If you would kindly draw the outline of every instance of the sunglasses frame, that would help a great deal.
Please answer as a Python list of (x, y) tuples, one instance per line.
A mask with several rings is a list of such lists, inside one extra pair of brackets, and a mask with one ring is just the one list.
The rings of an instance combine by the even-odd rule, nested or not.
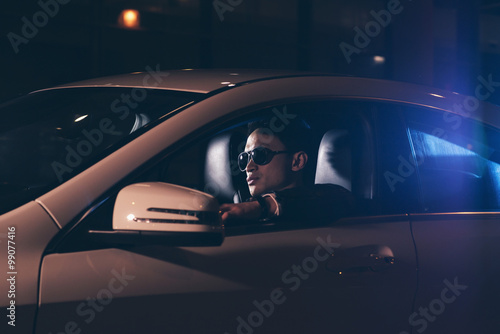
[[(254, 161), (254, 163), (260, 166), (266, 165), (267, 164), (271, 162), (275, 155), (279, 154), (288, 153), (293, 153), (290, 151), (274, 151), (270, 149), (265, 147), (259, 146), (250, 151), (246, 151), (242, 152), (238, 155), (238, 166), (241, 172), (242, 170), (242, 172), (246, 171), (246, 169), (250, 161), (250, 159)], [(259, 163), (255, 161), (254, 157), (255, 153), (256, 150), (260, 150), (266, 152), (266, 159), (263, 163)], [(247, 154), (247, 157), (245, 167), (242, 169), (240, 165), (240, 161), (243, 154)]]

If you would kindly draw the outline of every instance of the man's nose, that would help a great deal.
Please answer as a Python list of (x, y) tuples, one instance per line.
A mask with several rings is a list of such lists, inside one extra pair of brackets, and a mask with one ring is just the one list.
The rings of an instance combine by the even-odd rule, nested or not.
[(257, 170), (257, 164), (252, 160), (254, 159), (249, 159), (249, 161), (246, 167), (246, 171), (249, 172), (251, 172), (255, 170), (256, 168)]

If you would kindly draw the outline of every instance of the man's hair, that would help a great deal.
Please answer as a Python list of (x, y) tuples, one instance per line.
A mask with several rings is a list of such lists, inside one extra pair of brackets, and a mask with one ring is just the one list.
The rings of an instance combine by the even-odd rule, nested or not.
[(252, 122), (248, 124), (248, 136), (257, 129), (261, 129), (263, 133), (273, 135), (280, 139), (285, 146), (286, 150), (294, 152), (303, 151), (310, 155), (311, 151), (311, 147), (312, 137), (310, 127), (303, 119), (298, 116), (290, 120), (286, 120), (287, 124), (280, 120), (276, 120), (273, 118), (268, 118)]

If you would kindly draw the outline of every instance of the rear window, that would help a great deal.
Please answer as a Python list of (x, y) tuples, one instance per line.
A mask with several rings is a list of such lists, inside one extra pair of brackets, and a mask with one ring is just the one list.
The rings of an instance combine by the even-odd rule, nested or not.
[(136, 88), (71, 88), (42, 91), (10, 102), (0, 107), (0, 151), (2, 162), (0, 166), (0, 214), (35, 198), (69, 179), (115, 150), (139, 134), (166, 118), (177, 109), (200, 99), (203, 94)]
[[(500, 211), (500, 132), (479, 122), (454, 114), (445, 114), (441, 117), (424, 117), (425, 112), (409, 121), (408, 129), (418, 170), (421, 188), (422, 201), (426, 212), (457, 212)], [(455, 117), (455, 122), (448, 121), (451, 117)]]

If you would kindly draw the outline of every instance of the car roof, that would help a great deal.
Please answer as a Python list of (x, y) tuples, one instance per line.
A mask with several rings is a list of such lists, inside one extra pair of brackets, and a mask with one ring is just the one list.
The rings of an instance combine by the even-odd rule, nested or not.
[[(309, 79), (321, 77), (325, 80), (314, 80), (314, 85), (328, 85), (331, 89), (333, 95), (361, 99), (372, 99), (406, 103), (456, 112), (464, 107), (468, 97), (457, 93), (443, 90), (433, 87), (404, 82), (363, 77), (356, 77), (314, 72), (283, 70), (233, 69), (189, 69), (160, 71), (158, 64), (156, 68), (146, 67), (146, 71), (91, 79), (39, 90), (35, 92), (68, 88), (108, 87), (141, 88), (171, 90), (207, 94), (220, 92), (246, 84), (267, 81), (275, 79), (292, 79), (301, 77), (310, 83)], [(474, 98), (483, 114), (467, 115), (471, 118), (477, 119), (500, 128), (500, 107)]]
[(58, 86), (53, 88), (103, 87), (133, 87), (162, 89), (191, 92), (200, 93), (209, 93), (223, 88), (230, 87), (246, 82), (265, 80), (279, 78), (308, 75), (313, 74), (310, 72), (305, 72), (281, 70), (217, 69), (187, 69), (179, 70), (159, 71), (159, 68), (146, 67), (146, 71), (113, 76), (110, 76), (70, 83)]

